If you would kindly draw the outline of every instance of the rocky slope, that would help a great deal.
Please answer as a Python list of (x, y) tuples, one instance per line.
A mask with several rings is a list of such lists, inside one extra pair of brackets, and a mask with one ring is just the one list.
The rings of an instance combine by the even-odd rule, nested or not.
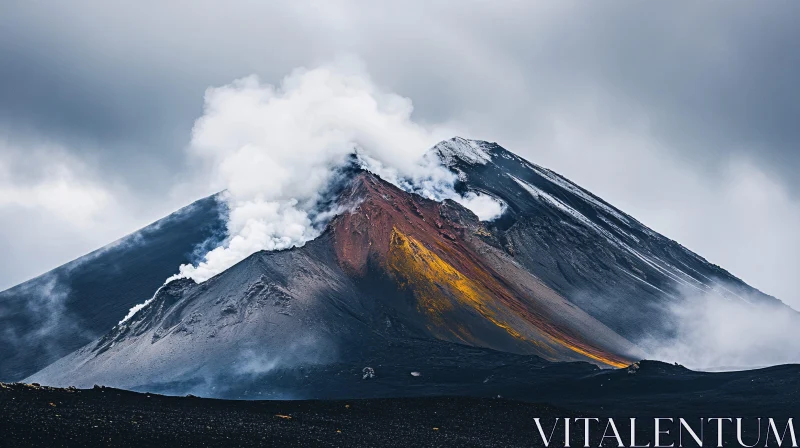
[(759, 291), (676, 242), (657, 233), (630, 216), (556, 173), (527, 161), (494, 143), (479, 142), (455, 138), (434, 147), (441, 159), (462, 179), (458, 188), (491, 194), (507, 204), (507, 210), (490, 228), (514, 260), (564, 297), (623, 336), (633, 341), (662, 336), (673, 328), (669, 306), (688, 296), (718, 295), (730, 300), (756, 305), (789, 309), (778, 300)]
[[(176, 382), (207, 385), (213, 376), (273, 376), (273, 372), (345, 362), (368, 364), (395, 339), (452, 342), (510, 353), (533, 355), (552, 361), (591, 361), (602, 365), (625, 366), (636, 354), (633, 345), (553, 291), (500, 250), (489, 231), (469, 211), (452, 202), (437, 203), (403, 191), (363, 170), (353, 175), (339, 198), (352, 208), (333, 220), (325, 234), (302, 247), (283, 251), (257, 253), (223, 273), (199, 285), (190, 280), (178, 280), (165, 285), (148, 306), (95, 343), (86, 346), (35, 375), (34, 379), (47, 384), (73, 384), (82, 386), (97, 382), (135, 389), (148, 385)], [(269, 381), (263, 380), (262, 389), (268, 388)]]
[[(416, 367), (453, 376), (455, 382), (490, 378), (495, 367), (516, 365), (539, 375), (560, 370), (552, 362), (576, 361), (567, 368), (587, 372), (602, 367), (623, 367), (644, 355), (636, 341), (669, 336), (676, 322), (667, 309), (686, 296), (686, 290), (718, 295), (754, 306), (775, 307), (794, 313), (779, 301), (764, 294), (551, 171), (532, 164), (492, 143), (455, 138), (433, 147), (432, 154), (459, 176), (458, 191), (488, 194), (505, 204), (506, 212), (496, 221), (484, 222), (453, 201), (436, 202), (402, 190), (365, 171), (354, 168), (336, 191), (335, 200), (347, 210), (332, 220), (323, 235), (300, 248), (255, 254), (203, 284), (178, 279), (162, 288), (149, 305), (99, 338), (28, 378), (46, 384), (87, 386), (98, 383), (131, 389), (230, 397), (310, 397), (387, 396), (409, 392), (403, 387), (361, 387), (361, 376), (371, 379), (369, 372), (407, 377)], [(418, 394), (441, 394), (448, 389), (413, 389)]]

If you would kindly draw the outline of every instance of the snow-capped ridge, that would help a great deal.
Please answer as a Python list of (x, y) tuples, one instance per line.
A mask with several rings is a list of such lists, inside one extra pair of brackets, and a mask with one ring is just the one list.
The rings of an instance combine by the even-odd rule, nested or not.
[(448, 140), (443, 141), (434, 146), (432, 150), (437, 154), (442, 162), (446, 166), (452, 166), (456, 158), (473, 165), (477, 164), (484, 165), (492, 160), (492, 154), (483, 146), (481, 141), (467, 139), (460, 137), (455, 137)]

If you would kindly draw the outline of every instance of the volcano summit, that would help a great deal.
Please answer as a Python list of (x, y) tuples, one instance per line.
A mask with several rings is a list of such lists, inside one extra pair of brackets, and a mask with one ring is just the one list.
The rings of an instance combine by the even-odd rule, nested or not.
[[(330, 190), (339, 214), (331, 219), (320, 236), (297, 248), (258, 252), (201, 284), (185, 278), (168, 282), (140, 309), (122, 322), (127, 309), (148, 299), (158, 287), (157, 279), (170, 277), (179, 263), (190, 262), (194, 248), (217, 244), (226, 208), (218, 198), (207, 198), (117, 244), (0, 294), (0, 322), (19, 343), (5, 340), (2, 379), (34, 381), (51, 385), (87, 387), (97, 383), (126, 389), (225, 397), (351, 398), (408, 395), (470, 394), (499, 390), (532, 375), (540, 384), (560, 375), (582, 376), (610, 367), (623, 368), (648, 355), (642, 342), (674, 338), (680, 316), (668, 311), (694, 290), (698, 299), (710, 295), (749, 307), (775, 310), (797, 321), (797, 313), (774, 298), (766, 295), (552, 171), (530, 163), (494, 143), (456, 138), (437, 144), (428, 154), (457, 176), (456, 191), (463, 196), (480, 195), (503, 205), (500, 217), (485, 222), (454, 200), (433, 201), (386, 181), (361, 166), (346, 166)], [(65, 292), (58, 311), (71, 323), (43, 333), (44, 320), (27, 305), (47, 282), (55, 282)], [(114, 266), (112, 275), (94, 275)]]

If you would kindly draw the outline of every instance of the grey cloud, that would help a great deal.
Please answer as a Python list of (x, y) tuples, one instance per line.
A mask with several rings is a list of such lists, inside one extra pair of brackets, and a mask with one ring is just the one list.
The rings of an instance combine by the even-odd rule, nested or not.
[[(800, 75), (799, 27), (800, 4), (793, 2), (662, 3), (508, 2), (407, 1), (398, 3), (345, 1), (263, 2), (236, 0), (230, 2), (182, 1), (129, 4), (91, 0), (79, 0), (67, 3), (4, 2), (0, 20), (0, 130), (17, 138), (55, 141), (95, 164), (97, 178), (124, 183), (140, 202), (157, 201), (191, 170), (183, 154), (195, 119), (202, 114), (204, 89), (253, 73), (273, 85), (297, 66), (313, 67), (346, 53), (360, 56), (378, 85), (413, 99), (417, 122), (460, 121), (477, 138), (495, 140), (535, 162), (547, 164), (699, 252), (769, 292), (790, 290), (747, 259), (755, 258), (783, 273), (795, 250), (792, 242), (784, 249), (751, 245), (737, 253), (726, 242), (702, 237), (712, 231), (740, 241), (755, 231), (783, 231), (788, 226), (726, 226), (726, 221), (743, 216), (742, 210), (726, 213), (733, 201), (714, 199), (727, 194), (730, 160), (744, 158), (788, 193), (786, 198), (760, 211), (765, 222), (794, 222), (800, 185), (794, 174), (800, 167), (799, 90), (794, 86)], [(680, 178), (659, 178), (656, 167), (666, 159), (673, 174), (691, 168), (690, 188), (678, 185)], [(567, 131), (583, 149), (565, 151), (562, 123)], [(593, 172), (586, 160), (610, 160), (606, 173)], [(689, 206), (657, 193), (672, 188)], [(674, 210), (668, 217), (658, 207)]]
[[(180, 151), (194, 118), (201, 114), (203, 89), (255, 72), (271, 83), (299, 65), (313, 65), (338, 53), (351, 52), (362, 56), (377, 80), (414, 99), (421, 119), (439, 120), (457, 118), (502, 121), (495, 131), (500, 135), (520, 134), (541, 124), (550, 109), (589, 95), (597, 96), (612, 117), (627, 114), (646, 114), (657, 132), (688, 156), (719, 157), (733, 151), (751, 150), (777, 171), (787, 175), (800, 164), (793, 146), (800, 132), (794, 125), (800, 94), (793, 86), (800, 64), (800, 54), (793, 46), (800, 34), (794, 25), (800, 8), (791, 2), (768, 8), (746, 3), (676, 5), (566, 4), (559, 6), (537, 3), (502, 5), (488, 3), (414, 2), (391, 5), (350, 2), (259, 3), (240, 0), (224, 5), (208, 2), (173, 2), (141, 8), (86, 0), (44, 9), (33, 3), (13, 2), (3, 24), (2, 55), (6, 63), (0, 72), (1, 117), (4, 121), (95, 143), (97, 153), (109, 152), (106, 144), (120, 149), (108, 163), (128, 167), (136, 154), (173, 166), (181, 164)], [(143, 172), (134, 164), (130, 174)]]

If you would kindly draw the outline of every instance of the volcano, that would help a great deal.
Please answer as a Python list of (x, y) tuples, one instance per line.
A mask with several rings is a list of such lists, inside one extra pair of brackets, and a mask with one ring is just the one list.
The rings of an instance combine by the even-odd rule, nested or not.
[[(216, 197), (207, 198), (106, 249), (0, 294), (0, 318), (14, 330), (1, 336), (28, 342), (4, 344), (12, 363), (3, 365), (2, 376), (53, 385), (86, 387), (96, 383), (127, 389), (222, 397), (337, 398), (458, 393), (503, 379), (505, 385), (534, 371), (542, 380), (565, 370), (581, 375), (604, 368), (628, 366), (645, 355), (636, 341), (667, 336), (675, 329), (674, 315), (665, 311), (690, 289), (757, 306), (793, 311), (776, 299), (761, 292), (552, 171), (534, 165), (494, 143), (456, 138), (437, 144), (430, 153), (458, 176), (457, 191), (488, 195), (504, 204), (504, 214), (493, 221), (484, 221), (454, 201), (437, 202), (406, 191), (361, 168), (347, 169), (333, 199), (345, 211), (331, 220), (323, 234), (303, 246), (280, 251), (258, 252), (204, 283), (179, 278), (158, 289), (158, 281), (170, 276), (181, 262), (192, 261), (192, 254), (221, 241), (225, 207)], [(32, 293), (52, 281), (66, 290), (55, 311), (61, 325), (43, 332), (46, 321), (30, 306)], [(151, 302), (123, 322), (127, 309), (152, 297)]]

